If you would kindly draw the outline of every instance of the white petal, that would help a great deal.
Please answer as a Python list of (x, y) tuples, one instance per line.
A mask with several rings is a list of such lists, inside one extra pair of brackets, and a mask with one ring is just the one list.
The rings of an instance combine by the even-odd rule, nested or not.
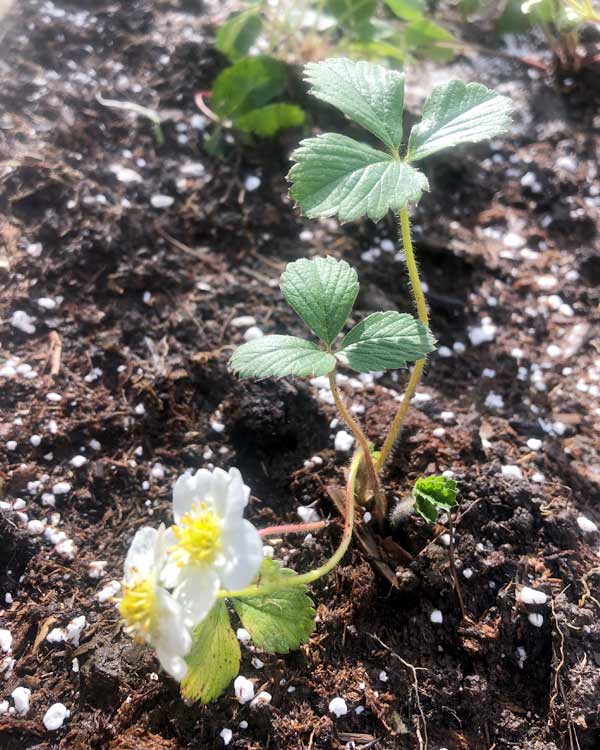
[(213, 568), (203, 568), (199, 566), (188, 566), (182, 569), (181, 582), (174, 592), (174, 597), (183, 609), (185, 625), (192, 629), (207, 616), (215, 602), (219, 585), (219, 577)]
[(212, 497), (215, 509), (218, 515), (228, 523), (236, 524), (240, 522), (249, 497), (249, 489), (244, 485), (240, 472), (236, 469), (232, 469), (227, 473), (220, 469), (215, 469), (213, 475)]
[(124, 565), (124, 575), (126, 583), (131, 583), (132, 581), (147, 577), (153, 569), (155, 565), (155, 552), (157, 536), (157, 530), (148, 526), (138, 529), (132, 541), (127, 554)]
[(157, 632), (153, 633), (152, 640), (153, 645), (183, 658), (190, 650), (192, 645), (192, 636), (185, 622), (184, 613), (181, 605), (174, 597), (164, 589), (157, 587), (157, 596), (159, 611)]
[(155, 565), (158, 570), (161, 569), (167, 560), (168, 548), (175, 543), (175, 538), (170, 529), (166, 529), (165, 524), (161, 523), (157, 531), (157, 535), (155, 545)]
[(190, 511), (193, 504), (205, 501), (207, 497), (210, 493), (212, 477), (211, 472), (206, 469), (200, 469), (194, 474), (185, 474), (179, 477), (174, 486), (173, 491), (173, 511), (175, 523), (183, 516)]
[(219, 577), (224, 588), (228, 590), (233, 591), (244, 588), (249, 585), (256, 576), (261, 566), (263, 558), (263, 546), (262, 539), (253, 525), (248, 521), (244, 519), (235, 526), (225, 529), (223, 535), (223, 542), (226, 561), (225, 565), (219, 569)]
[(184, 659), (180, 656), (172, 653), (157, 645), (155, 648), (157, 656), (162, 667), (168, 673), (175, 679), (179, 681), (183, 680), (187, 672), (187, 665)]
[(233, 467), (229, 469), (228, 473), (233, 485), (233, 483), (239, 480), (242, 484), (242, 488), (244, 499), (244, 507), (246, 507), (248, 503), (250, 495), (250, 487), (244, 484), (242, 476), (240, 472), (237, 468)]

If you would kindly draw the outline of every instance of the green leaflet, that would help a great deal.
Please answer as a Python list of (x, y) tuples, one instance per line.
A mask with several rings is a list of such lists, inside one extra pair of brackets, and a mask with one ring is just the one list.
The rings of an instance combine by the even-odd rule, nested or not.
[(328, 374), (335, 366), (335, 357), (331, 354), (321, 350), (313, 343), (293, 336), (277, 335), (271, 335), (252, 340), (242, 345), (236, 350), (230, 360), (230, 367), (242, 378), (253, 377), (262, 378), (272, 376), (280, 378), (291, 375), (312, 377)]
[(188, 664), (188, 671), (180, 686), (184, 697), (205, 704), (218, 697), (238, 674), (241, 657), (239, 642), (231, 626), (226, 605), (223, 601), (218, 601), (209, 614), (195, 629), (193, 646), (186, 660)]
[(316, 335), (327, 345), (331, 345), (340, 332), (355, 302), (359, 289), (356, 271), (346, 261), (339, 261), (331, 257), (318, 257), (311, 260), (303, 259), (288, 264), (281, 278), (280, 285), (284, 297), (297, 314)]
[(219, 29), (216, 36), (216, 48), (234, 62), (246, 55), (260, 34), (263, 26), (262, 16), (257, 8), (251, 8), (231, 16)]
[(455, 80), (436, 87), (425, 103), (421, 122), (414, 126), (410, 134), (407, 155), (407, 160), (419, 160), (439, 151), (462, 143), (475, 142), (493, 137), (506, 130), (510, 125), (513, 106), (509, 99), (477, 83), (466, 84), (461, 81)]
[(396, 16), (401, 19), (410, 21), (419, 20), (423, 17), (423, 12), (426, 10), (424, 0), (385, 0), (385, 3)]
[(256, 109), (240, 117), (234, 119), (233, 124), (240, 131), (252, 133), (259, 136), (266, 137), (271, 136), (280, 130), (302, 125), (305, 120), (305, 114), (302, 109), (295, 105), (283, 103), (274, 103)]
[(330, 133), (302, 141), (291, 157), (296, 163), (289, 172), (289, 178), (292, 183), (290, 194), (309, 218), (337, 216), (341, 222), (347, 222), (365, 215), (377, 222), (391, 209), (395, 211), (419, 200), (423, 191), (428, 190), (428, 180), (421, 172), (383, 152), (339, 134)]
[(312, 86), (310, 92), (316, 97), (338, 108), (349, 118), (370, 132), (392, 149), (398, 149), (402, 139), (402, 123), (404, 92), (404, 77), (402, 73), (390, 70), (379, 65), (339, 58), (316, 63), (310, 63), (305, 66), (305, 78)]
[[(249, 632), (256, 647), (268, 653), (287, 653), (308, 641), (314, 629), (315, 611), (311, 600), (306, 593), (306, 586), (302, 585), (281, 590), (262, 596), (233, 599), (232, 603), (244, 627)], [(288, 581), (297, 575), (294, 571), (284, 568), (272, 560), (265, 559), (261, 568), (260, 582), (271, 585), (282, 579), (288, 579), (284, 585), (289, 585)]]
[(456, 55), (457, 49), (460, 45), (457, 39), (448, 31), (436, 23), (427, 18), (421, 18), (410, 23), (405, 30), (405, 40), (408, 48), (417, 56), (440, 61), (448, 61)]
[(430, 523), (436, 523), (440, 512), (448, 511), (456, 505), (456, 500), (458, 491), (456, 482), (443, 476), (431, 476), (417, 479), (413, 488), (413, 494), (415, 501), (415, 507), (417, 511), (424, 519)]
[(376, 10), (377, 4), (377, 0), (326, 0), (325, 10), (338, 19), (339, 25), (343, 27), (355, 27), (368, 21)]
[(244, 58), (222, 72), (217, 78), (213, 86), (211, 102), (212, 109), (219, 117), (233, 119), (244, 115), (251, 111), (270, 103), (274, 98), (282, 94), (287, 85), (287, 67), (282, 63), (267, 56), (259, 56), (252, 58)]
[(428, 353), (435, 350), (435, 342), (429, 330), (418, 320), (409, 314), (388, 311), (373, 313), (360, 322), (346, 335), (336, 356), (351, 368), (359, 372), (371, 372), (399, 368), (410, 362), (424, 358)]

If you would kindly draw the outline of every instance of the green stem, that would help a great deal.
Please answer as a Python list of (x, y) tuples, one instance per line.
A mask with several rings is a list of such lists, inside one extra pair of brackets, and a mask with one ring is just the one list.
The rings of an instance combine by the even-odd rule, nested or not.
[(336, 379), (335, 368), (329, 375), (329, 381), (335, 404), (342, 417), (354, 435), (363, 454), (368, 477), (373, 493), (375, 504), (376, 516), (380, 519), (385, 518), (386, 510), (386, 504), (382, 496), (376, 469), (371, 454), (367, 438), (357, 422), (346, 408), (342, 400), (337, 386)]
[[(410, 283), (419, 319), (425, 326), (429, 328), (429, 320), (426, 300), (422, 288), (417, 264), (414, 253), (411, 236), (409, 210), (405, 207), (400, 210), (400, 229)], [(395, 445), (401, 430), (412, 399), (422, 375), (425, 364), (425, 359), (416, 361), (400, 406), (395, 416), (377, 462), (376, 469), (381, 471)]]
[(341, 542), (337, 549), (330, 559), (321, 566), (304, 574), (282, 578), (270, 585), (253, 585), (239, 591), (222, 591), (218, 592), (218, 598), (238, 598), (262, 596), (296, 586), (302, 586), (312, 583), (327, 574), (341, 561), (349, 546), (352, 536), (354, 521), (354, 500), (356, 477), (362, 458), (362, 451), (358, 450), (354, 455), (350, 466), (346, 486), (346, 494), (344, 528)]

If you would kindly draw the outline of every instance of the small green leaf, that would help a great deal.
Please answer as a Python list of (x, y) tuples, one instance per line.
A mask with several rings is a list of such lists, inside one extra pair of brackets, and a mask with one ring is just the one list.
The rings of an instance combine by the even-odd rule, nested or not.
[(238, 118), (269, 103), (276, 97), (283, 93), (287, 85), (288, 74), (286, 65), (268, 56), (259, 56), (251, 58), (244, 58), (224, 70), (217, 78), (213, 86), (211, 104), (213, 111), (221, 118)]
[(416, 160), (424, 158), (443, 149), (463, 143), (480, 141), (497, 135), (507, 130), (510, 125), (513, 108), (511, 100), (477, 83), (466, 84), (461, 81), (453, 80), (434, 89), (424, 106), (422, 120), (413, 127), (409, 139), (407, 159)]
[(277, 335), (270, 335), (255, 339), (240, 346), (234, 353), (230, 360), (230, 367), (242, 378), (252, 377), (261, 378), (272, 376), (280, 378), (291, 375), (312, 377), (326, 375), (335, 367), (335, 357), (331, 354), (321, 350), (313, 343), (293, 336)]
[(301, 108), (295, 105), (280, 103), (273, 103), (251, 111), (240, 117), (234, 118), (233, 123), (234, 127), (242, 132), (246, 132), (265, 137), (271, 136), (283, 129), (300, 126), (305, 122), (305, 114)]
[[(249, 632), (256, 647), (268, 653), (286, 653), (297, 648), (308, 641), (314, 629), (315, 612), (312, 601), (306, 594), (306, 586), (295, 586), (261, 596), (244, 598), (232, 600), (233, 605), (244, 627)], [(282, 579), (284, 585), (297, 574), (290, 569), (282, 568), (274, 560), (265, 559), (261, 572), (261, 582), (272, 584)]]
[(263, 24), (261, 16), (257, 9), (251, 8), (231, 16), (219, 29), (216, 36), (216, 48), (233, 61), (246, 56), (261, 32)]
[(310, 63), (305, 66), (305, 79), (312, 85), (311, 94), (341, 110), (346, 116), (372, 133), (392, 149), (398, 149), (402, 138), (402, 123), (404, 92), (404, 74), (377, 65), (362, 61), (358, 62), (343, 58), (326, 60), (318, 63)]
[(288, 264), (281, 278), (280, 286), (284, 297), (297, 314), (306, 324), (326, 345), (330, 346), (340, 332), (351, 311), (359, 291), (359, 285), (356, 272), (346, 261), (339, 261), (331, 257), (318, 257), (311, 260), (303, 259)]
[(432, 476), (417, 479), (413, 488), (413, 494), (415, 501), (415, 507), (417, 511), (424, 519), (430, 523), (436, 523), (440, 512), (448, 511), (456, 505), (456, 500), (458, 491), (456, 482), (443, 476)]
[(404, 33), (406, 43), (409, 49), (415, 56), (424, 57), (432, 60), (447, 61), (454, 57), (459, 46), (457, 39), (448, 31), (429, 19), (424, 18), (411, 22), (406, 28)]
[(288, 177), (292, 183), (290, 194), (309, 218), (337, 216), (341, 222), (351, 221), (365, 215), (377, 222), (391, 209), (395, 211), (419, 200), (423, 191), (428, 190), (428, 181), (424, 174), (407, 164), (393, 159), (389, 154), (372, 148), (343, 135), (329, 133), (302, 141), (292, 157), (297, 163), (291, 168)]
[(424, 0), (385, 0), (386, 4), (398, 18), (410, 21), (422, 19), (425, 8)]
[(377, 4), (377, 0), (327, 0), (325, 10), (337, 18), (339, 26), (354, 27), (369, 20), (375, 11)]
[(223, 601), (218, 601), (207, 617), (195, 628), (192, 649), (187, 657), (188, 671), (180, 686), (184, 697), (205, 704), (220, 696), (239, 672), (241, 655), (239, 642), (231, 626), (228, 611)]
[(358, 372), (371, 372), (399, 368), (410, 362), (424, 358), (428, 353), (435, 350), (435, 342), (428, 328), (411, 315), (392, 311), (373, 313), (356, 325), (343, 339), (340, 350), (336, 354), (339, 360)]

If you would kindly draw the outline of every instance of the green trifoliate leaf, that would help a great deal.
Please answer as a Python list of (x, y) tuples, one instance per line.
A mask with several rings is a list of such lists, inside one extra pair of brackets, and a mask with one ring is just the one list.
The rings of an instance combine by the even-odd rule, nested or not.
[(448, 511), (455, 505), (458, 491), (456, 482), (443, 476), (431, 476), (417, 479), (413, 489), (413, 494), (415, 501), (415, 508), (420, 515), (428, 522), (433, 523), (437, 521), (440, 512)]
[(254, 377), (261, 378), (273, 376), (279, 378), (292, 375), (311, 377), (327, 375), (335, 366), (335, 357), (331, 354), (321, 350), (313, 343), (293, 336), (277, 335), (270, 335), (255, 339), (240, 346), (234, 353), (230, 360), (230, 367), (242, 378)]
[(311, 260), (303, 259), (288, 264), (281, 278), (280, 286), (284, 297), (297, 314), (316, 335), (329, 346), (339, 334), (351, 311), (359, 291), (359, 285), (356, 272), (346, 261), (339, 261), (331, 257), (318, 257)]
[(265, 137), (272, 136), (280, 130), (302, 125), (305, 120), (305, 114), (301, 108), (295, 105), (283, 103), (274, 103), (255, 109), (240, 117), (232, 119), (234, 127), (241, 131)]
[(431, 333), (421, 322), (409, 314), (388, 311), (373, 313), (356, 325), (344, 338), (336, 355), (340, 361), (359, 372), (371, 372), (399, 368), (410, 362), (424, 358), (428, 353), (435, 350), (435, 342)]
[(398, 149), (402, 138), (402, 123), (404, 92), (404, 74), (377, 65), (362, 61), (358, 62), (342, 58), (315, 63), (310, 63), (305, 66), (305, 78), (312, 86), (311, 93), (318, 98), (338, 108), (349, 118), (369, 131), (392, 149)]
[(287, 68), (283, 63), (267, 56), (258, 56), (253, 58), (244, 58), (225, 70), (217, 77), (212, 90), (211, 106), (213, 110), (219, 117), (232, 119), (240, 117), (252, 111), (269, 103), (286, 89), (288, 76)]
[(180, 686), (184, 697), (205, 704), (220, 696), (239, 672), (241, 655), (239, 642), (231, 626), (227, 609), (223, 601), (218, 601), (207, 617), (196, 628), (193, 635), (194, 640), (191, 651), (187, 657), (188, 671)]
[(341, 222), (348, 222), (366, 215), (375, 221), (379, 220), (391, 209), (396, 211), (410, 203), (418, 203), (423, 191), (428, 190), (428, 181), (424, 174), (407, 164), (393, 159), (390, 155), (342, 135), (330, 133), (302, 141), (299, 148), (291, 156), (297, 162), (290, 171), (288, 177), (292, 183), (290, 194), (309, 218), (337, 216)]
[(263, 24), (259, 9), (252, 8), (231, 16), (220, 28), (216, 36), (216, 48), (233, 61), (245, 56), (249, 51), (261, 32)]
[(475, 142), (496, 136), (509, 128), (513, 106), (509, 99), (478, 83), (465, 84), (461, 81), (453, 80), (434, 89), (424, 106), (422, 120), (412, 128), (409, 139), (407, 159), (416, 160), (424, 158), (443, 149), (463, 143)]
[[(315, 612), (312, 601), (306, 594), (306, 586), (295, 586), (261, 596), (231, 600), (235, 609), (245, 629), (249, 632), (256, 647), (268, 653), (287, 653), (308, 641), (314, 629)], [(279, 579), (284, 587), (290, 579), (297, 575), (294, 571), (280, 567), (276, 562), (266, 559), (261, 569), (261, 583), (276, 583)]]

